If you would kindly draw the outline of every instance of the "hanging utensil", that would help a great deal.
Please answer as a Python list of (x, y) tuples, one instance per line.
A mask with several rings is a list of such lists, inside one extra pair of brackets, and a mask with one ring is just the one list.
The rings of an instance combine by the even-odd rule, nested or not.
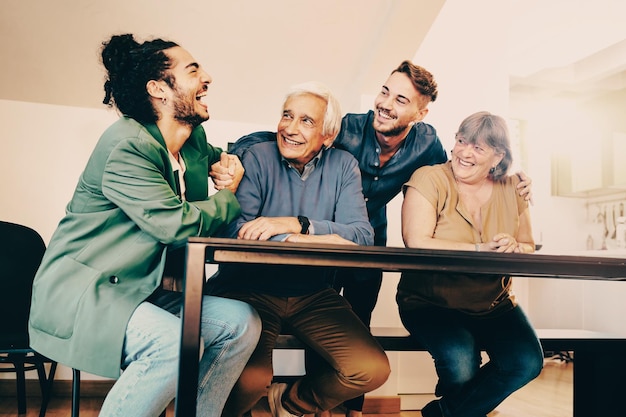
[(616, 209), (614, 204), (612, 207), (612, 223), (611, 228), (612, 232), (611, 235), (611, 239), (615, 239), (616, 237), (616, 231), (617, 227), (616, 218)]

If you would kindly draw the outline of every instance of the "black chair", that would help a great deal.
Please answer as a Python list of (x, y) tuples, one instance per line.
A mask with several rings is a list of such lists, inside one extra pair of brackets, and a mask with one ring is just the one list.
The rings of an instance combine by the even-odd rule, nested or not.
[[(51, 395), (57, 363), (30, 348), (27, 324), (29, 315), (33, 280), (46, 249), (43, 239), (36, 231), (28, 227), (10, 222), (0, 221), (0, 284), (3, 288), (0, 292), (0, 317), (5, 320), (0, 320), (0, 363), (8, 363), (14, 366), (10, 368), (0, 368), (0, 372), (16, 372), (16, 380), (18, 407), (18, 414), (26, 414), (25, 371), (37, 370), (42, 397), (39, 417), (44, 417)], [(79, 417), (80, 395), (80, 371), (73, 368), (71, 417)], [(50, 363), (50, 370), (46, 376), (44, 363)], [(165, 417), (165, 410), (160, 416)]]
[[(36, 231), (28, 227), (8, 222), (0, 221), (0, 284), (2, 288), (0, 295), (0, 363), (10, 364), (13, 366), (0, 368), (0, 372), (14, 372), (16, 376), (16, 391), (19, 415), (26, 413), (25, 371), (37, 370), (42, 396), (40, 411), (40, 417), (44, 417), (49, 402), (51, 385), (57, 365), (57, 363), (30, 348), (27, 325), (29, 313), (33, 280), (46, 248), (44, 241)], [(50, 370), (47, 377), (44, 364), (50, 363)]]

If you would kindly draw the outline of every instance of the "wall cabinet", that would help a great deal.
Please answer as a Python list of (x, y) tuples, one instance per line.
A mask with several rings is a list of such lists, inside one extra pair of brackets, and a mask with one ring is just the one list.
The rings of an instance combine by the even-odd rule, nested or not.
[(604, 137), (596, 138), (589, 138), (579, 143), (573, 143), (563, 149), (559, 149), (552, 158), (552, 196), (590, 198), (600, 196), (622, 193), (626, 190), (626, 133), (615, 132)]

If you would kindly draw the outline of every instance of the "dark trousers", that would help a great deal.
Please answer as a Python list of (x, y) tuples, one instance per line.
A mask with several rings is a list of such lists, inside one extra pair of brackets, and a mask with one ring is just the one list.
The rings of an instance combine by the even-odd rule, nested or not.
[[(536, 334), (523, 311), (519, 306), (505, 312), (486, 316), (475, 316), (466, 314), (461, 311), (433, 306), (400, 311), (402, 322), (411, 335), (425, 346), (433, 358), (439, 380), (434, 394), (442, 398), (436, 401), (441, 414), (446, 417), (484, 417), (512, 393), (526, 384), (539, 375), (543, 365), (543, 351)], [(488, 354), (489, 360), (486, 364), (481, 363), (481, 347)], [(427, 405), (430, 410), (435, 404)]]

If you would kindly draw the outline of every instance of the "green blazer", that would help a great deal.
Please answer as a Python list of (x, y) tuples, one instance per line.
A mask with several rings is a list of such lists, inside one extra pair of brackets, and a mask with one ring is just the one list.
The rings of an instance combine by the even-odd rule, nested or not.
[(120, 376), (120, 364), (126, 327), (133, 310), (161, 284), (167, 246), (180, 245), (189, 236), (209, 236), (239, 215), (240, 207), (233, 194), (226, 189), (208, 197), (208, 174), (211, 164), (219, 160), (221, 149), (208, 146), (204, 130), (201, 126), (195, 129), (180, 151), (185, 163), (186, 202), (178, 198), (176, 182), (165, 143), (156, 125), (144, 126), (125, 116), (108, 128), (98, 142), (80, 178), (65, 215), (52, 237), (34, 281), (29, 327), (31, 346), (39, 352), (65, 365), (98, 375), (114, 378)]

